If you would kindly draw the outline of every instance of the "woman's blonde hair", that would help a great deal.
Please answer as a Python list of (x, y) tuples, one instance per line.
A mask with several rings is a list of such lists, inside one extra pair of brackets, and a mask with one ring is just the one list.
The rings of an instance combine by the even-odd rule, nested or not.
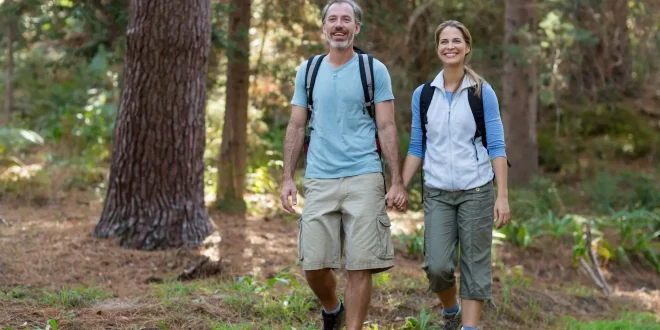
[(436, 52), (439, 45), (441, 32), (447, 27), (453, 27), (459, 30), (462, 34), (465, 41), (466, 45), (470, 46), (470, 51), (465, 57), (464, 62), (464, 68), (468, 76), (477, 83), (476, 95), (481, 97), (481, 86), (484, 79), (474, 71), (467, 66), (465, 64), (469, 59), (471, 55), (472, 51), (472, 37), (468, 29), (461, 22), (454, 20), (449, 20), (442, 23), (436, 28), (435, 35), (435, 40)]

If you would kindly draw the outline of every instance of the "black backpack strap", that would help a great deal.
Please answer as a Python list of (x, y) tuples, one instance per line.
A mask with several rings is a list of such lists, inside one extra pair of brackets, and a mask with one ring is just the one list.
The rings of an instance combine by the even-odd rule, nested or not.
[(432, 81), (427, 81), (423, 86), (420, 97), (420, 121), (422, 132), (422, 152), (425, 152), (426, 146), (426, 125), (428, 122), (427, 116), (429, 107), (433, 97), (435, 89), (435, 87), (431, 86)]
[[(420, 97), (420, 122), (422, 133), (422, 152), (423, 158), (426, 148), (426, 125), (428, 122), (428, 110), (431, 102), (434, 95), (435, 87), (431, 86), (432, 80), (427, 82), (423, 86)], [(424, 171), (422, 165), (421, 174), (421, 188), (422, 202), (424, 199)]]
[(320, 55), (315, 55), (309, 58), (307, 62), (305, 78), (305, 87), (307, 98), (307, 119), (305, 136), (304, 143), (304, 151), (306, 155), (309, 146), (312, 127), (312, 123), (313, 101), (313, 91), (315, 84), (316, 78), (322, 61), (326, 54)]
[(317, 74), (321, 63), (326, 54), (320, 55), (314, 55), (308, 59), (306, 73), (305, 77), (306, 87), (305, 86), (307, 96), (308, 110), (308, 117), (313, 109), (313, 91)]
[(376, 150), (381, 162), (382, 172), (384, 182), (385, 192), (387, 192), (387, 186), (385, 180), (385, 165), (382, 156), (382, 152), (378, 133), (378, 129), (376, 121), (375, 92), (375, 82), (373, 64), (373, 56), (364, 52), (360, 49), (354, 46), (353, 49), (358, 55), (360, 75), (364, 96), (365, 102), (363, 106), (363, 113), (366, 111), (374, 122), (375, 127), (375, 134)]
[(476, 95), (476, 86), (468, 87), (468, 99), (469, 103), (476, 125), (476, 129), (474, 137), (475, 141), (478, 137), (482, 137), (482, 142), (483, 146), (487, 149), (487, 144), (484, 114), (483, 102), (482, 98)]
[(360, 74), (361, 79), (362, 83), (365, 101), (363, 109), (367, 111), (370, 117), (375, 120), (375, 110), (374, 93), (374, 89), (373, 60), (373, 56), (366, 54), (358, 54)]
[[(365, 102), (363, 108), (363, 113), (367, 112), (376, 125), (375, 96), (375, 91), (373, 63), (373, 56), (362, 53), (358, 55), (360, 75), (363, 88)], [(378, 129), (376, 128), (375, 138), (376, 140), (377, 153), (381, 156), (381, 149), (378, 134)]]
[[(476, 95), (476, 86), (468, 87), (468, 98), (470, 106), (475, 122), (477, 129), (476, 128), (474, 139), (476, 139), (481, 136), (482, 144), (488, 151), (488, 146), (486, 132), (485, 118), (484, 113), (483, 98)], [(507, 163), (508, 167), (512, 167), (510, 163), (507, 158)], [(481, 91), (481, 96), (483, 96), (483, 87)]]

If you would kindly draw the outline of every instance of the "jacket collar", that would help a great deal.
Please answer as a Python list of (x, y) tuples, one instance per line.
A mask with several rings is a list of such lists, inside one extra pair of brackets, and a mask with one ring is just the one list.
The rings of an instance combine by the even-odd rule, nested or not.
[[(445, 92), (444, 85), (444, 70), (441, 70), (436, 76), (433, 81), (432, 80), (431, 86), (435, 87)], [(463, 78), (461, 85), (457, 91), (454, 92), (458, 92), (462, 90), (473, 86), (477, 83), (469, 77), (466, 71), (466, 73)]]

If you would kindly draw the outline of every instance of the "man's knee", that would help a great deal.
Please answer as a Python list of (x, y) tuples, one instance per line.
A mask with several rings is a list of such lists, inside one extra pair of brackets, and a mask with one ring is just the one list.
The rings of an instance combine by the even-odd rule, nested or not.
[(318, 270), (306, 270), (305, 273), (306, 278), (308, 282), (323, 280), (329, 275), (331, 275), (331, 269), (320, 269)]
[(370, 270), (350, 270), (352, 271), (348, 271), (348, 274), (349, 280), (363, 281), (370, 280), (372, 276), (372, 271)]

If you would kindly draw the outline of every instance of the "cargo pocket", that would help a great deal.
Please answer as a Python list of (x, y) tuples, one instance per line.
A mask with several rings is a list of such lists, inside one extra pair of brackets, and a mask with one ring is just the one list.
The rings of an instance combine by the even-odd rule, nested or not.
[(303, 253), (302, 238), (302, 218), (301, 216), (298, 220), (298, 228), (299, 230), (297, 242), (298, 253), (298, 257), (299, 261), (303, 261), (304, 257)]
[(394, 252), (392, 240), (391, 235), (391, 223), (389, 218), (387, 214), (384, 214), (377, 217), (378, 223), (379, 244), (379, 251), (378, 258), (385, 260), (390, 260), (394, 258)]

